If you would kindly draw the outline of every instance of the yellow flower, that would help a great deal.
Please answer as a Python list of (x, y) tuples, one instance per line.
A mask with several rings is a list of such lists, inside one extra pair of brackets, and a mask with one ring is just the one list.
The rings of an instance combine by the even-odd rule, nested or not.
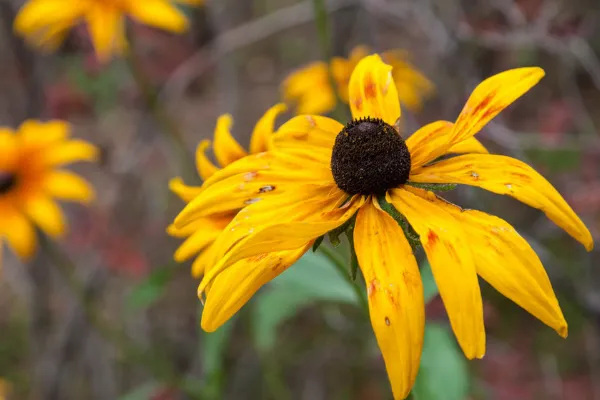
[[(200, 252), (192, 265), (192, 275), (197, 278), (204, 273), (207, 265), (212, 259), (213, 242), (220, 233), (231, 221), (240, 209), (244, 207), (245, 203), (232, 200), (215, 205), (217, 211), (205, 215), (188, 225), (178, 227), (172, 224), (166, 229), (170, 235), (181, 238), (187, 238), (174, 254), (174, 259), (179, 262), (183, 262)], [(213, 164), (207, 157), (205, 153), (211, 144), (209, 140), (202, 140), (197, 148), (196, 155), (197, 172), (205, 183), (200, 187), (186, 186), (180, 177), (171, 180), (170, 187), (184, 202), (189, 203), (213, 183), (211, 179), (220, 168)], [(231, 136), (232, 117), (226, 114), (218, 118), (214, 135), (214, 154), (219, 166), (225, 167), (248, 155), (241, 145)], [(250, 154), (259, 154), (268, 150), (271, 146), (271, 139), (274, 129), (275, 120), (279, 114), (286, 110), (286, 106), (280, 103), (270, 108), (255, 126), (251, 136), (250, 149)], [(258, 190), (251, 183), (245, 187), (243, 183), (238, 185), (237, 190), (240, 194), (250, 190)], [(263, 192), (267, 193), (269, 188), (261, 188)]]
[(99, 59), (106, 60), (114, 53), (121, 53), (126, 49), (125, 28), (125, 15), (140, 23), (170, 31), (180, 33), (186, 30), (189, 23), (184, 15), (172, 2), (188, 5), (197, 5), (202, 4), (204, 0), (46, 0), (29, 0), (20, 10), (15, 21), (15, 30), (39, 46), (51, 49), (55, 49), (63, 40), (69, 30), (80, 23), (85, 22), (88, 27), (91, 39)]
[[(544, 75), (543, 70), (535, 67), (510, 70), (487, 79), (474, 90), (455, 123), (440, 120), (424, 126), (404, 141), (392, 126), (400, 116), (400, 107), (391, 68), (375, 54), (360, 60), (349, 81), (349, 97), (353, 120), (345, 126), (329, 118), (316, 116), (298, 116), (285, 123), (273, 137), (274, 149), (261, 157), (249, 156), (220, 171), (213, 184), (189, 204), (175, 220), (176, 226), (184, 226), (213, 211), (221, 201), (234, 201), (252, 203), (240, 211), (216, 241), (213, 262), (199, 286), (199, 295), (207, 294), (201, 325), (207, 331), (215, 330), (241, 308), (256, 291), (291, 265), (321, 236), (348, 222), (354, 223), (353, 240), (360, 268), (365, 279), (372, 325), (384, 359), (395, 399), (406, 398), (418, 373), (425, 324), (423, 289), (418, 266), (403, 229), (413, 229), (419, 237), (430, 264), (453, 330), (467, 358), (481, 358), (485, 351), (485, 332), (478, 274), (505, 296), (566, 337), (567, 325), (547, 275), (537, 255), (524, 239), (505, 220), (479, 211), (463, 209), (418, 186), (441, 183), (464, 184), (511, 196), (541, 211), (591, 251), (594, 243), (589, 231), (552, 185), (528, 165), (509, 157), (484, 153), (460, 155), (438, 161), (446, 153), (478, 148), (474, 136), (484, 125), (538, 82)], [(269, 198), (257, 193), (237, 193), (236, 188), (249, 173), (257, 188), (266, 185), (277, 188)], [(280, 165), (285, 159), (290, 167)]]
[[(0, 400), (4, 400), (8, 399), (10, 384), (6, 381), (0, 378)], [(0, 259), (1, 261), (1, 257)]]
[[(314, 62), (288, 75), (290, 76), (282, 83), (282, 90), (284, 97), (287, 101), (296, 105), (297, 114), (322, 114), (332, 111), (336, 104), (336, 95), (330, 83), (328, 72), (328, 65), (324, 62)], [(434, 85), (408, 62), (408, 53), (398, 50), (385, 51), (381, 56), (386, 63), (392, 66), (392, 75), (397, 88), (400, 102), (412, 111), (419, 111), (423, 104), (423, 99), (431, 95), (434, 90)], [(360, 60), (370, 53), (366, 46), (357, 46), (351, 53), (349, 58), (335, 57), (331, 60), (332, 75), (336, 84), (336, 89), (341, 100), (346, 103), (348, 102), (348, 83), (353, 70)]]
[(68, 124), (62, 121), (51, 121), (46, 123), (30, 120), (23, 123), (16, 132), (7, 128), (0, 128), (0, 242), (6, 241), (9, 245), (21, 258), (26, 259), (34, 254), (36, 243), (35, 224), (51, 237), (60, 237), (66, 230), (65, 217), (54, 199), (88, 203), (94, 198), (94, 190), (86, 181), (76, 174), (60, 168), (67, 164), (80, 161), (94, 161), (97, 156), (97, 149), (91, 144), (81, 140), (72, 140), (68, 138), (70, 129)]

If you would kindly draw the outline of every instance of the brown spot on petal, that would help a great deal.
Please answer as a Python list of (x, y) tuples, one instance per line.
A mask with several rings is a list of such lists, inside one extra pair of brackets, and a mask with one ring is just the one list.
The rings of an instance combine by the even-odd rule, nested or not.
[(391, 324), (391, 322), (389, 318), (387, 317), (385, 317), (385, 322), (387, 326), (390, 326)]
[(377, 95), (377, 87), (375, 83), (371, 74), (366, 74), (364, 84), (364, 97), (367, 99), (374, 99)]
[(427, 236), (428, 242), (431, 245), (435, 245), (438, 241), (439, 237), (438, 236), (434, 231), (430, 230), (429, 231)]

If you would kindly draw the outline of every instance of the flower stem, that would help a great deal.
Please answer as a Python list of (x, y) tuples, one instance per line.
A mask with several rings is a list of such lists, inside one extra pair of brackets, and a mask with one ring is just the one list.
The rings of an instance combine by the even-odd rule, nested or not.
[(343, 104), (340, 97), (336, 81), (333, 73), (331, 61), (333, 57), (332, 46), (331, 48), (332, 37), (329, 23), (328, 14), (325, 4), (325, 0), (313, 0), (313, 5), (319, 40), (323, 59), (327, 66), (329, 82), (336, 100), (336, 105), (333, 111), (335, 118), (342, 122), (348, 119), (347, 112), (341, 109), (339, 105)]
[(366, 294), (351, 277), (345, 263), (343, 259), (336, 251), (329, 247), (325, 245), (319, 247), (319, 249), (332, 263), (335, 267), (338, 272), (351, 287), (355, 293), (360, 304), (362, 309), (368, 314), (369, 308), (367, 299)]

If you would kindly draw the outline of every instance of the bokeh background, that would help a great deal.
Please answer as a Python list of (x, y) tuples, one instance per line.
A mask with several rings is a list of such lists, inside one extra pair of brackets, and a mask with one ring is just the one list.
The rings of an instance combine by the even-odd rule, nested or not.
[[(74, 31), (59, 51), (50, 55), (33, 51), (12, 33), (12, 22), (22, 0), (0, 0), (0, 125), (15, 127), (26, 118), (65, 119), (73, 124), (74, 134), (102, 147), (102, 162), (75, 168), (95, 185), (99, 197), (92, 207), (66, 206), (71, 231), (60, 246), (73, 263), (71, 284), (54, 266), (65, 257), (39, 253), (33, 261), (23, 265), (8, 251), (0, 278), (0, 378), (10, 386), (10, 399), (118, 399), (122, 400), (221, 399), (391, 399), (385, 370), (368, 321), (342, 279), (318, 255), (311, 255), (254, 299), (234, 320), (212, 335), (201, 332), (198, 319), (202, 310), (188, 266), (171, 262), (178, 241), (165, 235), (165, 228), (183, 205), (167, 188), (173, 176), (194, 176), (194, 171), (184, 170), (172, 132), (177, 132), (191, 158), (199, 140), (212, 137), (215, 120), (222, 112), (234, 115), (233, 135), (246, 146), (256, 119), (281, 98), (280, 83), (293, 69), (322, 58), (311, 0), (218, 0), (188, 12), (193, 26), (189, 34), (177, 36), (130, 23), (130, 33), (141, 74), (147, 78), (142, 88), (121, 58), (103, 66), (95, 58), (83, 27)], [(510, 155), (530, 163), (557, 187), (599, 240), (600, 233), (600, 3), (595, 0), (326, 0), (334, 55), (347, 56), (353, 47), (363, 43), (377, 50), (403, 49), (436, 86), (436, 91), (419, 113), (403, 112), (407, 133), (432, 120), (456, 118), (472, 88), (485, 77), (516, 66), (539, 65), (548, 73), (541, 83), (487, 126), (477, 137), (493, 152)], [(535, 248), (549, 273), (570, 327), (566, 341), (482, 282), (488, 342), (486, 358), (467, 363), (447, 330), (445, 310), (434, 294), (426, 310), (430, 322), (417, 399), (600, 399), (600, 252), (588, 252), (538, 212), (510, 198), (461, 187), (450, 195), (458, 204), (498, 214), (516, 226)], [(344, 243), (337, 249), (346, 257)]]

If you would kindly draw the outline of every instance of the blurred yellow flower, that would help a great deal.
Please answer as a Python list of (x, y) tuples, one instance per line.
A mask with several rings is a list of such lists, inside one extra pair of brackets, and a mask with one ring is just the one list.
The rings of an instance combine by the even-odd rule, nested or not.
[(0, 243), (5, 240), (8, 244), (21, 258), (26, 259), (34, 254), (36, 246), (35, 224), (51, 237), (59, 237), (65, 232), (66, 224), (64, 216), (54, 199), (88, 203), (94, 198), (94, 189), (80, 176), (61, 168), (67, 164), (82, 161), (94, 161), (97, 157), (97, 149), (91, 144), (81, 140), (72, 140), (68, 138), (70, 129), (68, 123), (61, 121), (42, 122), (29, 120), (23, 123), (16, 132), (7, 128), (0, 128)]
[[(10, 386), (8, 382), (0, 378), (0, 400), (6, 400), (8, 399), (9, 391)], [(0, 255), (0, 262), (1, 260), (1, 253)]]
[[(325, 62), (319, 61), (310, 64), (291, 73), (281, 85), (284, 100), (295, 105), (297, 114), (322, 114), (330, 112), (335, 108), (336, 100), (336, 95), (330, 83), (328, 71), (328, 66)], [(413, 112), (420, 110), (423, 104), (423, 100), (434, 92), (434, 86), (425, 76), (409, 63), (409, 57), (406, 52), (399, 50), (391, 50), (381, 54), (382, 60), (392, 67), (392, 76), (397, 87), (400, 102)], [(339, 97), (343, 102), (348, 103), (348, 85), (351, 74), (358, 62), (370, 52), (366, 46), (359, 46), (353, 49), (348, 59), (340, 57), (334, 57), (331, 61), (331, 69)]]
[[(201, 323), (204, 330), (214, 331), (240, 309), (261, 286), (278, 276), (302, 256), (322, 236), (348, 223), (353, 224), (352, 235), (359, 266), (365, 280), (372, 326), (384, 360), (395, 399), (406, 398), (414, 384), (420, 364), (425, 324), (425, 308), (420, 270), (405, 232), (410, 233), (409, 226), (419, 238), (428, 259), (457, 341), (468, 358), (483, 358), (486, 345), (482, 302), (478, 276), (564, 337), (568, 328), (546, 272), (534, 251), (512, 226), (502, 219), (479, 211), (462, 209), (432, 192), (436, 184), (465, 184), (510, 196), (545, 213), (547, 217), (591, 251), (594, 243), (589, 230), (552, 185), (531, 167), (514, 158), (478, 151), (474, 136), (492, 119), (536, 84), (544, 75), (544, 70), (536, 67), (514, 69), (489, 77), (475, 88), (455, 122), (437, 121), (422, 127), (405, 141), (393, 126), (402, 115), (391, 66), (384, 63), (378, 55), (371, 55), (360, 61), (351, 75), (348, 92), (353, 119), (345, 125), (326, 117), (307, 115), (297, 116), (281, 126), (273, 137), (273, 150), (259, 156), (249, 156), (222, 170), (221, 179), (200, 193), (175, 219), (175, 227), (191, 225), (202, 216), (216, 211), (219, 204), (235, 200), (249, 204), (239, 212), (214, 243), (212, 261), (198, 288), (199, 296), (207, 295)], [(273, 192), (268, 198), (256, 192), (237, 192), (236, 187), (249, 181), (257, 187), (273, 187)], [(441, 159), (445, 154), (458, 152), (457, 145), (461, 152), (469, 148), (473, 153)]]
[(178, 33), (185, 31), (188, 27), (188, 22), (185, 16), (173, 3), (188, 5), (201, 5), (204, 0), (29, 0), (20, 10), (16, 18), (14, 27), (17, 32), (25, 37), (35, 44), (48, 49), (55, 49), (62, 41), (70, 29), (81, 23), (87, 23), (91, 39), (99, 59), (106, 60), (114, 53), (121, 53), (126, 49), (125, 26), (125, 17), (129, 16), (134, 20), (147, 25)]
[[(244, 207), (244, 203), (233, 199), (216, 205), (217, 210), (213, 213), (205, 215), (188, 225), (177, 227), (171, 224), (166, 230), (172, 237), (187, 238), (174, 254), (174, 259), (179, 262), (183, 262), (195, 255), (200, 253), (192, 265), (192, 276), (199, 277), (206, 271), (207, 261), (212, 259), (212, 253), (213, 243), (225, 226), (227, 226), (240, 209)], [(225, 114), (218, 118), (214, 134), (213, 151), (219, 166), (214, 165), (206, 155), (206, 150), (212, 145), (209, 140), (202, 140), (197, 148), (196, 155), (197, 172), (204, 182), (201, 187), (186, 186), (180, 177), (171, 180), (170, 187), (184, 202), (189, 203), (212, 184), (211, 178), (219, 178), (220, 167), (228, 166), (245, 157), (248, 153), (233, 137), (230, 132), (233, 121), (231, 115)], [(271, 149), (271, 138), (277, 116), (286, 110), (286, 106), (280, 103), (270, 108), (256, 124), (252, 133), (250, 144), (250, 154), (259, 154)], [(250, 184), (246, 186), (242, 184), (237, 187), (237, 191), (241, 193), (248, 191), (259, 190)], [(262, 188), (264, 192), (270, 188)]]

